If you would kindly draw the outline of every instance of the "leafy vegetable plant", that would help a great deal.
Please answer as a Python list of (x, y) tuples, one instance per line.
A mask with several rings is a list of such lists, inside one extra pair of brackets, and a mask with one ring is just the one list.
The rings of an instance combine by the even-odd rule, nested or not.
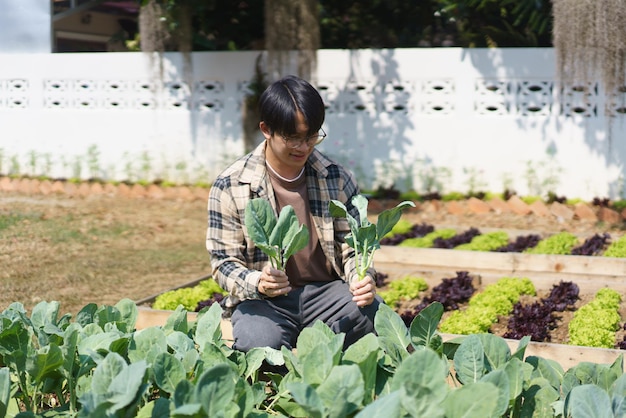
[(309, 241), (309, 232), (306, 226), (300, 224), (292, 206), (286, 205), (280, 212), (277, 219), (269, 202), (262, 198), (255, 198), (248, 203), (245, 209), (245, 222), (248, 233), (259, 249), (268, 256), (273, 267), (283, 271), (287, 260), (294, 254), (305, 247)]
[(351, 203), (357, 208), (360, 220), (355, 219), (348, 211), (346, 207), (342, 202), (335, 200), (331, 200), (330, 205), (330, 212), (333, 217), (340, 218), (347, 218), (351, 232), (345, 238), (348, 245), (355, 249), (357, 274), (359, 279), (363, 279), (372, 263), (374, 252), (380, 248), (380, 240), (388, 233), (389, 233), (400, 219), (403, 210), (407, 207), (415, 207), (414, 203), (410, 201), (403, 201), (393, 208), (385, 210), (378, 215), (377, 225), (372, 223), (367, 219), (367, 208), (368, 202), (366, 197), (362, 195), (357, 195), (352, 198)]
[(394, 306), (403, 300), (411, 300), (417, 298), (420, 292), (427, 290), (428, 286), (424, 278), (411, 276), (407, 276), (393, 281), (388, 285), (388, 290), (379, 292), (379, 294), (389, 306)]
[(187, 311), (195, 311), (199, 302), (214, 297), (216, 293), (224, 295), (228, 293), (221, 288), (214, 279), (210, 278), (199, 282), (198, 285), (191, 287), (185, 287), (168, 291), (157, 296), (152, 306), (153, 309), (166, 310), (175, 310), (181, 304)]

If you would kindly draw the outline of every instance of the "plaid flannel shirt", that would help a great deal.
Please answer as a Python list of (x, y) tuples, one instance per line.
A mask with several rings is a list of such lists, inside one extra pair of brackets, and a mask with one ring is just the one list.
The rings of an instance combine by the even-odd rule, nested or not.
[[(206, 246), (211, 258), (213, 278), (230, 294), (225, 303), (228, 308), (245, 299), (258, 299), (264, 297), (257, 291), (262, 268), (268, 263), (269, 259), (254, 243), (248, 234), (244, 224), (246, 204), (252, 199), (258, 197), (267, 198), (277, 213), (275, 195), (265, 166), (265, 141), (252, 152), (237, 160), (217, 177), (210, 190), (208, 201), (208, 224), (206, 240)], [(309, 157), (305, 165), (305, 174), (310, 206), (313, 220), (323, 251), (340, 277), (348, 282), (357, 279), (354, 250), (345, 243), (344, 236), (351, 231), (346, 219), (332, 218), (329, 212), (329, 200), (337, 200), (343, 202), (352, 216), (359, 220), (359, 212), (351, 203), (351, 198), (360, 192), (353, 175), (315, 149)]]

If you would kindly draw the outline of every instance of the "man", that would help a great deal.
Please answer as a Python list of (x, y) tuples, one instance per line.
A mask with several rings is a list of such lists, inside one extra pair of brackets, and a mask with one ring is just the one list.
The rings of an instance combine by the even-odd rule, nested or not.
[[(350, 201), (359, 191), (353, 175), (314, 148), (327, 136), (322, 129), (325, 115), (324, 103), (317, 90), (306, 81), (294, 76), (287, 76), (269, 86), (260, 98), (260, 130), (266, 139), (255, 150), (236, 161), (221, 173), (212, 185), (208, 201), (208, 225), (206, 246), (210, 254), (214, 278), (230, 295), (226, 300), (226, 307), (232, 310), (233, 348), (245, 352), (255, 347), (293, 348), (301, 330), (320, 319), (336, 333), (345, 333), (344, 347), (349, 346), (364, 335), (373, 331), (373, 320), (381, 299), (376, 294), (373, 269), (362, 281), (356, 278), (354, 251), (343, 240), (349, 229), (346, 219), (333, 219), (329, 212), (329, 202), (334, 199), (343, 202), (354, 217), (358, 219), (358, 212)], [(244, 222), (245, 207), (250, 200), (258, 197), (266, 198), (278, 214), (286, 204), (293, 207), (300, 223), (307, 226), (310, 236), (309, 245), (287, 260), (284, 272), (269, 266), (267, 256), (257, 248), (247, 232)]]

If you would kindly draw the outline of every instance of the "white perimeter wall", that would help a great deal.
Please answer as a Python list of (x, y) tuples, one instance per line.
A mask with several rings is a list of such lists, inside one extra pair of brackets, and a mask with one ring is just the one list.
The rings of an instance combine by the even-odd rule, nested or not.
[[(619, 92), (607, 104), (599, 84), (561, 90), (555, 80), (554, 49), (438, 49), (320, 50), (316, 84), (328, 105), (325, 127), (329, 137), (320, 147), (354, 171), (365, 189), (393, 185), (402, 191), (503, 191), (506, 187), (524, 195), (552, 192), (569, 198), (624, 197), (626, 149), (625, 92)], [(0, 173), (127, 180), (165, 180), (209, 183), (225, 165), (243, 153), (240, 110), (259, 52), (196, 52), (187, 67), (180, 54), (166, 54), (162, 61), (143, 53), (0, 54)]]

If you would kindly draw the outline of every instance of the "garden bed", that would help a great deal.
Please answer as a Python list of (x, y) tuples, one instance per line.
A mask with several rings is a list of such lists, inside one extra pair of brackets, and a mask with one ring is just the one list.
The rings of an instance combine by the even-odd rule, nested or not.
[(626, 295), (626, 260), (622, 258), (514, 253), (503, 253), (425, 248), (412, 248), (392, 246), (382, 246), (375, 254), (374, 261), (376, 269), (391, 275), (396, 272), (400, 272), (423, 276), (427, 279), (432, 276), (453, 275), (458, 271), (469, 271), (480, 275), (483, 284), (491, 283), (504, 276), (530, 277), (537, 287), (547, 289), (560, 280), (576, 282), (582, 293), (595, 292), (603, 287), (609, 287)]
[[(588, 301), (601, 288), (608, 287), (616, 290), (622, 294), (626, 294), (626, 279), (624, 273), (624, 260), (614, 259), (599, 260), (589, 263), (591, 257), (496, 253), (481, 253), (469, 251), (430, 249), (416, 249), (384, 246), (376, 254), (376, 267), (378, 271), (388, 275), (388, 282), (409, 275), (425, 278), (430, 290), (440, 282), (443, 277), (453, 277), (457, 271), (480, 272), (473, 275), (478, 289), (504, 276), (529, 277), (537, 290), (536, 300), (546, 295), (552, 286), (561, 281), (572, 281), (580, 287), (580, 304)], [(563, 313), (559, 324), (560, 330), (555, 330), (552, 342), (531, 342), (526, 352), (526, 356), (536, 356), (557, 361), (565, 370), (581, 362), (589, 362), (611, 364), (624, 350), (575, 346), (566, 344), (567, 324), (573, 313), (569, 311)], [(158, 295), (153, 295), (137, 302), (139, 307), (138, 329), (164, 324), (172, 311), (151, 309), (151, 304)], [(232, 341), (232, 329), (229, 321), (225, 319), (222, 323), (223, 338), (228, 341)], [(503, 317), (490, 331), (497, 335), (502, 335), (507, 322)], [(397, 308), (397, 312), (408, 309), (415, 305), (417, 301), (407, 301)], [(512, 339), (505, 339), (512, 350), (516, 349), (520, 341)], [(623, 299), (620, 312), (622, 321), (626, 315), (626, 302)], [(196, 286), (204, 277), (175, 288)], [(446, 333), (441, 336), (446, 341), (460, 336)], [(189, 312), (188, 321), (195, 321), (197, 313)], [(617, 336), (622, 339), (622, 330)]]

